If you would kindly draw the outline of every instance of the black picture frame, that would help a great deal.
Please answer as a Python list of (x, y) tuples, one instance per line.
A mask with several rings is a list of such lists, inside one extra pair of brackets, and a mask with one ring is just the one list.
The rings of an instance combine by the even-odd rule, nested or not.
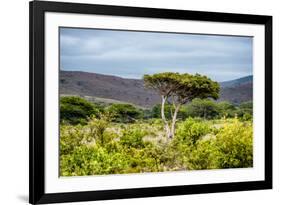
[[(207, 193), (266, 189), (272, 189), (272, 16), (224, 13), (193, 11), (163, 9), (100, 5), (56, 2), (36, 1), (32, 1), (29, 8), (30, 14), (30, 31), (29, 35), (30, 49), (30, 76), (30, 100), (29, 115), (30, 129), (29, 127), (30, 137), (29, 150), (30, 154), (29, 161), (29, 203), (34, 204), (99, 200), (162, 196)], [(195, 20), (200, 21), (236, 23), (264, 25), (265, 29), (265, 111), (265, 180), (261, 181), (255, 181), (228, 183), (188, 185), (146, 188), (123, 189), (100, 191), (89, 191), (65, 193), (45, 193), (45, 164), (44, 160), (45, 150), (44, 146), (45, 116), (45, 82), (44, 78), (45, 74), (44, 65), (45, 61), (44, 52), (44, 16), (46, 12), (54, 12), (121, 16), (158, 18), (167, 19)]]

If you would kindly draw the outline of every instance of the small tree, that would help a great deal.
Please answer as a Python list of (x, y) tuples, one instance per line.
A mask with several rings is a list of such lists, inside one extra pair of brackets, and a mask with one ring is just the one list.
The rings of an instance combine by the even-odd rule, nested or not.
[(187, 112), (189, 116), (194, 117), (198, 117), (206, 119), (212, 119), (216, 117), (220, 114), (220, 110), (218, 104), (215, 102), (209, 99), (194, 99), (187, 107)]
[(239, 105), (238, 115), (239, 117), (243, 117), (244, 115), (248, 116), (252, 116), (253, 114), (253, 102), (251, 101), (247, 101), (249, 102), (244, 102)]
[[(175, 125), (178, 113), (182, 105), (192, 101), (195, 98), (210, 98), (217, 99), (219, 95), (220, 88), (218, 83), (213, 81), (205, 76), (200, 75), (198, 74), (194, 75), (188, 74), (183, 74), (168, 72), (151, 75), (144, 75), (144, 82), (146, 87), (154, 90), (160, 94), (162, 99), (161, 108), (161, 116), (165, 126), (166, 134), (169, 138), (173, 138), (175, 131)], [(170, 101), (174, 108), (171, 125), (170, 126), (165, 116), (165, 105), (168, 100)]]
[(60, 120), (66, 122), (70, 124), (86, 124), (88, 118), (92, 115), (97, 115), (102, 109), (101, 107), (86, 100), (82, 98), (75, 96), (62, 96), (64, 97), (60, 97)]
[(108, 112), (114, 113), (114, 120), (112, 121), (119, 122), (132, 122), (139, 118), (141, 115), (141, 114), (140, 110), (133, 106), (134, 105), (128, 104), (111, 104), (107, 109)]
[(226, 101), (221, 101), (223, 102), (219, 102), (218, 105), (220, 112), (221, 117), (225, 118), (224, 119), (228, 117), (233, 117), (235, 116), (237, 112), (237, 107), (236, 109), (235, 105), (230, 102)]
[(144, 75), (143, 79), (146, 87), (154, 90), (160, 94), (162, 100), (161, 107), (161, 117), (163, 121), (165, 127), (166, 135), (171, 138), (171, 131), (167, 120), (165, 114), (165, 105), (168, 98), (172, 96), (173, 92), (179, 88), (180, 86), (180, 74), (178, 73), (167, 72), (163, 73), (159, 73), (152, 75)]

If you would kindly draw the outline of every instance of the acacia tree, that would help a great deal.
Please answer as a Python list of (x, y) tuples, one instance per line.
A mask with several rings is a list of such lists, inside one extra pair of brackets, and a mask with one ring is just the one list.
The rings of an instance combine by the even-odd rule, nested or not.
[(161, 97), (162, 101), (161, 106), (161, 117), (163, 121), (165, 130), (167, 136), (171, 136), (171, 130), (169, 126), (169, 124), (165, 116), (165, 106), (167, 99), (171, 96), (174, 91), (180, 87), (179, 81), (180, 75), (179, 73), (166, 72), (164, 73), (159, 73), (152, 75), (144, 75), (143, 80), (144, 78), (145, 87), (152, 89), (158, 92), (158, 93)]
[[(196, 98), (202, 98), (200, 99), (209, 98), (217, 99), (219, 95), (220, 88), (218, 83), (208, 78), (208, 77), (197, 74), (196, 75), (186, 74), (188, 73), (183, 74), (167, 72), (150, 75), (144, 75), (143, 79), (146, 87), (154, 90), (160, 94), (162, 100), (161, 107), (161, 117), (164, 123), (167, 137), (173, 138), (175, 133), (175, 127), (177, 116), (181, 106), (191, 101)], [(174, 111), (172, 117), (172, 121), (169, 126), (169, 123), (166, 119), (164, 109), (167, 101), (171, 101), (174, 108)]]

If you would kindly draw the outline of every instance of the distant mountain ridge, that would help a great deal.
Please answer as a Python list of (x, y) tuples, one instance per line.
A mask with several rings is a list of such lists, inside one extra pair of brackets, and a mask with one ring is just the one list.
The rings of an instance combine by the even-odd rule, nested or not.
[(249, 76), (247, 76), (233, 80), (220, 82), (221, 87), (231, 87), (238, 86), (244, 84), (246, 84), (250, 82), (252, 83), (253, 81), (253, 76), (251, 75)]
[[(96, 96), (97, 100), (103, 99), (108, 102), (112, 101), (116, 102), (118, 101), (126, 103), (131, 103), (143, 107), (150, 107), (161, 102), (160, 96), (155, 92), (151, 90), (145, 88), (143, 84), (143, 80), (137, 79), (128, 79), (115, 76), (84, 72), (80, 71), (60, 71), (60, 95), (76, 95), (88, 98), (94, 100)], [(241, 78), (230, 81), (221, 82), (221, 89), (219, 101), (223, 101), (226, 100), (238, 104), (242, 102), (252, 100), (252, 86), (253, 76), (247, 76), (242, 78)]]

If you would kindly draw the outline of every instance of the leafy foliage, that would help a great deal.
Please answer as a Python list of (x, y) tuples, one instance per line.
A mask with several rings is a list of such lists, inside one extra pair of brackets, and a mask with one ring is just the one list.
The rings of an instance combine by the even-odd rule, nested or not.
[(180, 84), (179, 85), (181, 75), (179, 73), (169, 72), (166, 72), (162, 73), (158, 73), (151, 75), (144, 75), (143, 79), (146, 87), (152, 89), (156, 91), (162, 96), (164, 96), (169, 97), (175, 90), (179, 88)]
[(252, 152), (253, 154), (252, 123), (244, 123), (237, 121), (236, 119), (234, 123), (225, 127), (218, 132), (216, 141), (216, 145), (218, 152), (217, 160), (217, 164), (218, 168), (228, 168), (249, 167), (253, 167), (253, 159)]
[(220, 112), (219, 107), (215, 102), (209, 99), (197, 99), (199, 98), (195, 99), (187, 106), (187, 115), (193, 117), (200, 117), (206, 119), (213, 119), (219, 116)]
[(81, 123), (84, 124), (87, 122), (87, 118), (91, 116), (92, 115), (97, 115), (100, 110), (101, 112), (101, 108), (97, 105), (93, 104), (82, 98), (74, 96), (68, 96), (64, 97), (60, 97), (60, 119), (61, 123), (63, 121), (70, 124), (77, 124)]
[(220, 115), (220, 117), (226, 118), (231, 117), (235, 117), (235, 113), (237, 112), (237, 109), (234, 104), (231, 103), (226, 101), (221, 101), (223, 102), (219, 102), (217, 105), (219, 109)]
[(253, 104), (250, 100), (250, 102), (244, 102), (240, 104), (238, 112), (238, 117), (239, 117), (245, 120), (250, 120), (252, 119), (253, 111)]
[(177, 89), (175, 93), (178, 99), (177, 100), (182, 104), (186, 104), (184, 103), (189, 102), (196, 98), (204, 99), (205, 98), (209, 98), (218, 99), (219, 95), (220, 88), (219, 83), (213, 81), (206, 76), (203, 76), (199, 74), (193, 75), (185, 73), (181, 75), (180, 85), (180, 89)]
[(107, 111), (114, 114), (114, 118), (113, 121), (118, 122), (132, 122), (141, 117), (141, 113), (137, 108), (130, 104), (113, 104), (107, 108)]
[(207, 123), (203, 122), (205, 121), (201, 122), (200, 120), (196, 120), (192, 118), (188, 118), (188, 119), (181, 123), (179, 126), (175, 140), (178, 144), (179, 143), (191, 145), (195, 144), (199, 139), (209, 133), (211, 129), (210, 128)]
[(188, 156), (185, 160), (185, 165), (188, 169), (193, 170), (211, 169), (215, 169), (218, 168), (217, 165), (217, 155), (218, 153), (216, 149), (215, 142), (214, 140), (199, 140), (201, 141), (197, 141), (193, 149), (191, 149)]
[(169, 72), (159, 73), (151, 75), (144, 75), (143, 80), (144, 78), (145, 86), (157, 91), (162, 96), (170, 97), (171, 96), (175, 96), (179, 104), (184, 104), (196, 98), (212, 98), (217, 99), (219, 96), (220, 85), (217, 82), (213, 81), (207, 77), (199, 74), (192, 75), (187, 73), (183, 74)]
[(120, 139), (120, 143), (124, 146), (128, 148), (132, 148), (130, 147), (137, 148), (142, 148), (146, 145), (145, 144), (143, 140), (143, 138), (146, 134), (146, 131), (138, 128), (130, 128), (130, 127), (124, 130), (123, 131), (122, 135)]
[(164, 137), (161, 125), (157, 120), (151, 121), (143, 121), (129, 124), (117, 123), (111, 122), (111, 116), (101, 116), (99, 119), (92, 117), (86, 125), (61, 125), (60, 148), (60, 174), (63, 176), (72, 176), (95, 175), (112, 174), (133, 173), (186, 170), (253, 167), (252, 138), (252, 125), (251, 121), (241, 121), (238, 119), (206, 120), (190, 118), (178, 123), (178, 129), (175, 136), (171, 141)]
[(89, 119), (88, 124), (89, 132), (88, 141), (92, 141), (95, 140), (95, 143), (100, 145), (104, 145), (108, 142), (112, 140), (112, 137), (115, 135), (111, 134), (113, 133), (107, 134), (106, 129), (107, 129), (112, 118), (110, 114), (106, 113), (102, 113), (104, 114), (100, 114), (100, 118), (99, 119), (92, 117), (93, 118)]

